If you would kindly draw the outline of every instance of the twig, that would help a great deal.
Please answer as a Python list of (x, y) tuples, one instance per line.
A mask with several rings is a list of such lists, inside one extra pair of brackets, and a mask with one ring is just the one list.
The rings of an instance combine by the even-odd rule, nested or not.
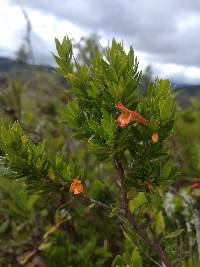
[(34, 61), (34, 56), (32, 47), (31, 36), (32, 27), (30, 18), (29, 17), (27, 12), (23, 6), (21, 0), (18, 0), (18, 3), (20, 7), (22, 13), (25, 19), (26, 23), (26, 30), (25, 41), (28, 49), (28, 53), (32, 62), (32, 64), (36, 63)]
[(166, 267), (172, 267), (172, 266), (166, 255), (164, 251), (156, 239), (150, 239), (146, 232), (138, 223), (135, 218), (130, 212), (128, 206), (128, 202), (126, 186), (125, 181), (125, 176), (123, 167), (120, 161), (115, 159), (114, 163), (117, 171), (118, 171), (119, 178), (121, 185), (121, 207), (124, 211), (124, 215), (127, 220), (131, 223), (132, 227), (132, 228), (142, 239), (146, 244), (147, 245), (153, 249), (153, 250), (159, 257)]
[(160, 267), (162, 267), (162, 264), (161, 264), (153, 259), (153, 258), (146, 254), (142, 253), (143, 256), (147, 258), (155, 264)]
[(106, 210), (112, 211), (112, 206), (110, 206), (100, 201), (95, 200), (92, 198), (90, 198), (86, 196), (78, 196), (75, 198), (77, 198), (83, 201), (88, 203), (89, 204), (93, 204), (98, 207), (100, 207)]

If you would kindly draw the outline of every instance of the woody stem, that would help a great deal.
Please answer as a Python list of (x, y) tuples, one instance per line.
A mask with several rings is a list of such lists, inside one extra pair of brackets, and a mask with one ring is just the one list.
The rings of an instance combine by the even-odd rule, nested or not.
[(127, 191), (125, 181), (125, 176), (124, 169), (121, 162), (119, 160), (115, 160), (114, 163), (116, 169), (118, 173), (120, 184), (121, 198), (120, 203), (121, 201), (121, 207), (124, 213), (124, 217), (129, 221), (132, 227), (132, 228), (145, 243), (148, 246), (159, 256), (160, 260), (164, 263), (166, 267), (172, 267), (172, 265), (166, 255), (163, 249), (156, 239), (152, 238), (150, 238), (145, 230), (140, 226), (135, 217), (131, 214), (129, 210), (128, 205)]

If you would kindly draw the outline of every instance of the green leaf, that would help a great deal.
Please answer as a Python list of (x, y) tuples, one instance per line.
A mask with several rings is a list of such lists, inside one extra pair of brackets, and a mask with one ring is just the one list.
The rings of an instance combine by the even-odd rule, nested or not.
[(63, 119), (63, 122), (67, 123), (70, 127), (75, 128), (80, 127), (80, 111), (78, 103), (75, 99), (74, 101), (71, 101), (67, 106), (63, 106), (58, 109), (59, 114), (60, 114)]
[(99, 89), (97, 85), (92, 81), (90, 83), (90, 87), (87, 91), (88, 95), (93, 98), (96, 98), (99, 92)]
[(199, 264), (195, 264), (193, 263), (193, 259), (188, 260), (190, 261), (184, 261), (182, 267), (200, 267), (200, 265)]
[(132, 244), (134, 244), (136, 239), (133, 232), (129, 229), (128, 228), (126, 229), (122, 227), (121, 226), (123, 234), (126, 239)]
[(110, 211), (109, 217), (115, 217), (119, 212), (119, 207), (116, 207), (112, 208), (111, 213)]
[(0, 234), (4, 233), (8, 227), (9, 225), (9, 220), (8, 219), (4, 221), (0, 226)]
[(114, 127), (115, 123), (112, 117), (113, 116), (106, 111), (104, 109), (102, 112), (101, 126), (102, 125), (104, 131), (105, 131), (109, 138), (113, 138), (114, 136)]
[(58, 64), (59, 68), (58, 70), (66, 77), (68, 73), (72, 67), (71, 65), (72, 53), (72, 46), (71, 41), (68, 37), (64, 37), (62, 43), (56, 38), (55, 37), (56, 48), (58, 55), (58, 56), (53, 54), (54, 58), (55, 59), (57, 64)]
[(167, 178), (169, 175), (172, 169), (173, 165), (173, 164), (172, 160), (168, 160), (164, 166), (163, 166), (162, 170), (162, 174), (164, 178)]
[(162, 211), (161, 211), (157, 214), (156, 215), (154, 219), (155, 223), (155, 228), (156, 232), (158, 235), (164, 232), (165, 228), (165, 224), (164, 217)]
[(130, 200), (129, 203), (129, 209), (131, 213), (133, 213), (139, 208), (148, 202), (147, 201), (147, 200), (144, 193), (143, 192), (139, 192), (134, 199)]
[(165, 234), (165, 239), (171, 239), (176, 237), (182, 234), (185, 230), (183, 229), (179, 229), (177, 230), (166, 235)]
[(131, 259), (131, 261), (132, 267), (142, 267), (142, 260), (139, 252), (138, 249), (135, 249), (132, 254)]
[(111, 265), (111, 267), (124, 267), (126, 263), (123, 259), (122, 256), (118, 255), (117, 255), (113, 261)]
[(35, 194), (32, 194), (29, 198), (27, 202), (27, 206), (30, 210), (32, 208), (39, 198), (39, 195)]

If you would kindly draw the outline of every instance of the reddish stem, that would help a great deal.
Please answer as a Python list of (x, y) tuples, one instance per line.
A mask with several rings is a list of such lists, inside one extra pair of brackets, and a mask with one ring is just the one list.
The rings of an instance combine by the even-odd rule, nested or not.
[(166, 267), (172, 267), (172, 265), (166, 255), (163, 248), (161, 246), (156, 239), (153, 239), (149, 237), (147, 233), (138, 223), (134, 216), (130, 212), (128, 206), (127, 189), (126, 191), (125, 176), (123, 166), (119, 160), (115, 160), (115, 166), (118, 172), (119, 177), (121, 185), (121, 207), (123, 210), (125, 214), (124, 215), (126, 218), (130, 223), (133, 229), (141, 238), (146, 244), (148, 246), (152, 248), (155, 253), (159, 256), (160, 260), (164, 263)]

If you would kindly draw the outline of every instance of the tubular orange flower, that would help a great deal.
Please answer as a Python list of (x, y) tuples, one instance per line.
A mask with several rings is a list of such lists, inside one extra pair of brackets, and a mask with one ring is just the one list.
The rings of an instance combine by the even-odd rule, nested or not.
[(135, 121), (144, 126), (147, 126), (148, 124), (146, 120), (138, 113), (134, 111), (132, 111), (128, 109), (120, 102), (116, 104), (116, 108), (120, 111), (121, 111), (121, 115), (119, 116), (117, 120), (121, 128), (126, 128), (129, 123)]
[(82, 193), (84, 189), (82, 183), (80, 182), (82, 181), (77, 178), (75, 178), (74, 180), (73, 178), (71, 185), (70, 184), (70, 189), (69, 191), (76, 195)]
[(192, 183), (192, 187), (191, 185), (192, 189), (200, 188), (200, 183), (194, 183), (193, 185)]
[(200, 188), (200, 178), (196, 178), (197, 182), (197, 183), (192, 184), (192, 187), (191, 185), (192, 189)]
[(158, 135), (158, 134), (159, 133), (155, 132), (153, 133), (151, 138), (152, 138), (153, 143), (157, 143), (159, 138)]

